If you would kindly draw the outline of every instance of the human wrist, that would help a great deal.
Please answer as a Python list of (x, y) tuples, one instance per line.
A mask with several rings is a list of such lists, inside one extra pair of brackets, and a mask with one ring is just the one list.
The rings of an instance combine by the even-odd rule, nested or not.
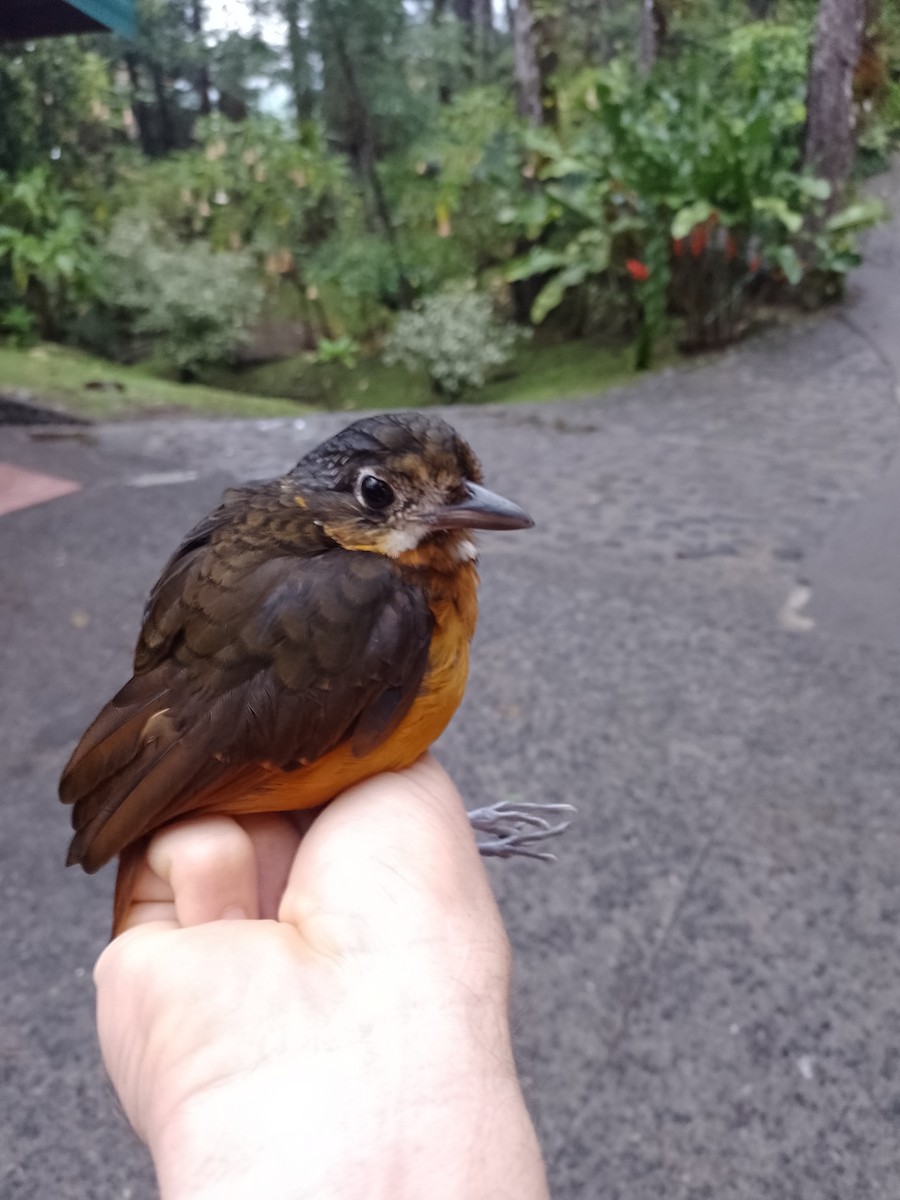
[(482, 1196), (537, 1200), (547, 1195), (538, 1147), (515, 1074), (505, 1017), (492, 998), (469, 997), (465, 1004), (438, 1002), (429, 1014), (416, 1006), (380, 1016), (374, 1036), (350, 1022), (343, 1029), (325, 1028), (320, 1049), (295, 1061), (288, 1055), (189, 1098), (148, 1137), (159, 1179), (162, 1200), (243, 1200), (250, 1195), (264, 1195), (270, 1200), (417, 1200), (477, 1200)]

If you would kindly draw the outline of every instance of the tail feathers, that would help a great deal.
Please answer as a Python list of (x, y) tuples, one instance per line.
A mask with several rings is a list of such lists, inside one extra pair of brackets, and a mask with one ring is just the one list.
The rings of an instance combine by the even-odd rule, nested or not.
[(174, 728), (161, 729), (168, 710), (154, 709), (153, 705), (142, 705), (136, 712), (125, 710), (115, 715), (120, 718), (113, 724), (114, 717), (105, 710), (101, 716), (106, 717), (105, 728), (98, 732), (93, 725), (75, 751), (61, 778), (59, 790), (61, 800), (77, 807), (85, 797), (89, 797), (113, 783), (117, 775), (132, 766), (144, 750), (160, 742), (162, 735), (168, 743), (176, 736)]
[(69, 850), (68, 864), (79, 863), (91, 874), (127, 846), (180, 813), (186, 799), (195, 797), (199, 791), (212, 782), (225, 768), (212, 757), (179, 739), (168, 744), (156, 742), (139, 744), (132, 760), (95, 790), (76, 801), (72, 819), (76, 832)]
[(77, 785), (72, 777), (73, 771), (94, 752), (116, 735), (121, 730), (143, 714), (146, 721), (156, 710), (164, 708), (168, 691), (166, 685), (159, 679), (154, 680), (145, 676), (132, 678), (102, 710), (82, 736), (63, 773), (60, 784), (60, 795), (64, 802), (73, 803), (77, 798)]

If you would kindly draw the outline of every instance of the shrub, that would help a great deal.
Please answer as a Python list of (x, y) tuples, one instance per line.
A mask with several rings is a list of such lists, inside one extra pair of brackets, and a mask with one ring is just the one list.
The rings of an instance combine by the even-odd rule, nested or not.
[(255, 276), (253, 259), (246, 253), (213, 251), (206, 242), (168, 243), (147, 219), (133, 212), (118, 215), (105, 247), (107, 303), (122, 314), (131, 333), (149, 339), (158, 354), (187, 375), (194, 372), (200, 365), (228, 361), (260, 310), (263, 291)]
[(539, 243), (507, 269), (508, 280), (537, 278), (541, 286), (531, 309), (536, 324), (559, 306), (567, 292), (608, 276), (617, 282), (638, 332), (638, 365), (644, 367), (670, 308), (685, 318), (685, 342), (693, 349), (723, 344), (742, 330), (748, 299), (761, 280), (822, 298), (839, 287), (840, 279), (854, 263), (853, 234), (879, 215), (875, 206), (855, 203), (826, 221), (823, 215), (829, 184), (804, 173), (799, 166), (804, 114), (806, 47), (803, 29), (758, 23), (741, 29), (698, 55), (685, 54), (674, 64), (661, 63), (650, 79), (641, 82), (622, 60), (599, 72), (583, 94), (580, 110), (561, 138), (543, 129), (530, 134), (531, 163), (548, 205)]
[(508, 361), (521, 332), (495, 318), (490, 297), (473, 291), (453, 288), (424, 299), (411, 310), (400, 315), (386, 341), (384, 357), (388, 364), (400, 363), (409, 370), (426, 369), (437, 396), (454, 399), (468, 388), (482, 388), (492, 371)]
[[(17, 298), (15, 304), (30, 312), (32, 326), (43, 337), (56, 337), (80, 305), (95, 293), (99, 276), (98, 262), (92, 242), (96, 232), (79, 206), (75, 194), (58, 187), (48, 168), (36, 167), (14, 179), (0, 172), (0, 287)], [(21, 326), (22, 316), (13, 318)]]

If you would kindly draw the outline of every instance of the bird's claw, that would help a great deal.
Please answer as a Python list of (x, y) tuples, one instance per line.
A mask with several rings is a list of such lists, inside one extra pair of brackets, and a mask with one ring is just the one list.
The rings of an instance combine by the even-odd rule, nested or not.
[(560, 835), (570, 826), (571, 820), (562, 820), (552, 824), (552, 818), (560, 814), (575, 813), (575, 807), (566, 803), (536, 803), (501, 801), (494, 805), (470, 811), (467, 815), (474, 831), (493, 835), (489, 840), (477, 843), (482, 856), (503, 858), (525, 857), (548, 862), (556, 861), (554, 855), (548, 851), (535, 848), (536, 844)]

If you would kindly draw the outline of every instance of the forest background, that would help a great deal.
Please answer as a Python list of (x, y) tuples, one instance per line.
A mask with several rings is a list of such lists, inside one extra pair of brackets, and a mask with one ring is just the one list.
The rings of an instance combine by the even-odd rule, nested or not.
[(726, 345), (772, 315), (817, 307), (838, 297), (857, 256), (857, 235), (881, 215), (857, 190), (860, 177), (884, 164), (900, 132), (900, 6), (869, 0), (516, 0), (247, 0), (247, 30), (217, 30), (205, 0), (139, 0), (137, 37), (87, 36), (0, 47), (0, 382), (36, 392), (77, 414), (122, 415), (153, 408), (265, 413), (477, 399), (544, 398), (595, 391), (653, 363)]

